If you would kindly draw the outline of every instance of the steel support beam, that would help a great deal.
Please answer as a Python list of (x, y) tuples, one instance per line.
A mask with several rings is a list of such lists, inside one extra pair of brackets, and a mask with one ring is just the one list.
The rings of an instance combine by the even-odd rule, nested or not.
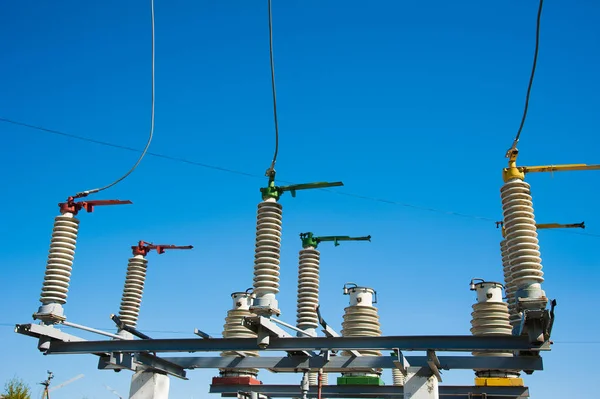
[[(439, 386), (439, 394), (440, 398), (455, 399), (473, 399), (478, 398), (501, 399), (529, 398), (528, 387), (486, 387), (464, 386)], [(388, 398), (403, 399), (404, 389), (400, 386), (349, 385), (324, 385), (322, 389), (322, 396), (326, 398)], [(238, 393), (255, 393), (273, 398), (299, 398), (302, 393), (300, 385), (211, 385), (209, 392), (219, 394), (226, 397), (236, 397)], [(318, 398), (317, 386), (311, 386), (307, 394), (307, 398)]]
[(43, 325), (37, 324), (17, 324), (15, 327), (15, 332), (25, 335), (37, 338), (48, 338), (62, 341), (71, 342), (79, 342), (84, 341), (84, 339), (67, 333), (62, 332), (61, 330), (52, 326)]
[(131, 353), (113, 352), (105, 356), (101, 356), (97, 368), (103, 370), (107, 369), (118, 370), (126, 369), (132, 371), (145, 370), (161, 372), (170, 375), (186, 380), (186, 372), (184, 368), (165, 359), (146, 353)]
[(440, 373), (441, 365), (439, 360), (434, 350), (428, 350), (427, 353), (427, 362), (428, 366), (433, 374), (437, 379), (440, 383), (442, 380), (442, 378)]
[[(239, 368), (243, 369), (247, 368), (270, 369), (276, 372), (295, 372), (299, 370), (317, 371), (321, 368), (324, 372), (333, 373), (345, 371), (351, 369), (355, 370), (388, 369), (396, 368), (397, 357), (391, 356), (364, 356), (360, 357), (332, 356), (327, 360), (324, 356), (306, 357), (302, 356), (268, 357), (251, 357), (241, 358), (232, 356), (226, 357), (166, 357), (161, 359), (187, 369), (214, 369), (221, 368), (234, 369)], [(488, 368), (498, 370), (543, 370), (542, 358), (537, 356), (499, 357), (451, 356), (438, 356), (440, 370)], [(407, 363), (411, 366), (428, 368), (428, 356), (406, 356)]]
[(114, 340), (75, 342), (52, 342), (47, 353), (51, 354), (114, 352), (195, 352), (248, 351), (259, 351), (264, 350), (281, 351), (342, 350), (358, 349), (391, 350), (396, 349), (408, 351), (424, 351), (428, 350), (462, 352), (485, 351), (537, 351), (550, 349), (549, 342), (541, 345), (530, 344), (527, 337), (521, 336), (490, 335), (476, 336), (393, 336), (371, 337), (310, 337), (271, 338), (268, 346), (264, 348), (258, 345), (257, 340), (252, 338), (217, 338), (208, 340), (199, 338), (185, 339), (126, 340), (120, 341)]
[(187, 380), (186, 375), (186, 371), (182, 367), (167, 360), (150, 354), (142, 353), (135, 353), (134, 356), (135, 361), (141, 364), (151, 370), (157, 370), (173, 376), (177, 377), (181, 379)]

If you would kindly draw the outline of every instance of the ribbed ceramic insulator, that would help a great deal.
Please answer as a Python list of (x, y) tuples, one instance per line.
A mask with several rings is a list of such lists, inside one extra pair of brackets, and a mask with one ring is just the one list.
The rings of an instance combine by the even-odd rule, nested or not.
[(258, 298), (266, 294), (275, 294), (279, 292), (279, 271), (282, 222), (282, 207), (279, 203), (270, 201), (262, 201), (258, 206), (256, 237), (254, 269), (254, 292)]
[[(503, 302), (502, 291), (502, 285), (495, 282), (487, 282), (483, 281), (473, 284), (472, 280), (472, 290), (475, 290), (477, 294), (477, 302), (473, 306), (471, 325), (471, 333), (476, 336), (491, 335), (512, 335), (512, 328), (509, 322), (508, 304)], [(518, 370), (500, 370), (476, 368), (474, 371), (478, 377), (509, 378), (519, 377)], [(473, 352), (473, 356), (478, 356), (513, 357), (513, 352), (497, 351), (495, 352)]]
[[(297, 298), (297, 327), (305, 331), (314, 331), (319, 326), (318, 317), (316, 310), (319, 300), (319, 270), (320, 252), (312, 247), (302, 248), (299, 254), (298, 289)], [(314, 372), (308, 372), (309, 385), (313, 386), (318, 384), (318, 373)], [(322, 380), (325, 385), (327, 380), (327, 374), (323, 373)], [(306, 336), (299, 333), (299, 336)]]
[[(472, 318), (471, 323), (472, 327), (470, 330), (472, 334), (476, 336), (481, 335), (502, 334), (507, 335), (512, 335), (512, 328), (509, 322), (508, 307), (506, 303), (502, 302), (481, 302), (473, 305), (473, 311), (471, 314)], [(472, 352), (476, 356), (512, 356), (512, 353), (502, 352)]]
[(55, 303), (62, 305), (66, 303), (76, 245), (79, 224), (79, 220), (70, 213), (66, 213), (56, 217), (54, 223), (51, 241), (43, 285), (40, 298), (40, 302), (45, 305)]
[(513, 179), (504, 184), (501, 191), (507, 249), (510, 259), (512, 283), (516, 290), (531, 288), (541, 289), (540, 284), (544, 282), (535, 221), (529, 184), (519, 179)]
[(136, 255), (129, 259), (125, 281), (120, 308), (119, 317), (126, 325), (136, 328), (143, 294), (143, 292), (146, 276), (148, 260), (141, 255)]
[[(318, 373), (316, 372), (310, 372), (308, 373), (309, 385), (312, 386), (317, 386), (318, 384)], [(328, 383), (328, 374), (326, 373), (322, 373), (322, 385), (327, 385)]]
[[(381, 336), (382, 332), (381, 332), (378, 312), (377, 308), (370, 306), (350, 306), (345, 308), (345, 312), (343, 319), (341, 334), (345, 337), (360, 337)], [(381, 356), (381, 352), (376, 350), (360, 350), (359, 352), (364, 356)], [(351, 356), (350, 352), (344, 352), (344, 355)]]
[(506, 298), (507, 296), (509, 317), (510, 323), (514, 326), (521, 318), (521, 313), (517, 310), (516, 288), (513, 282), (512, 276), (511, 265), (509, 259), (508, 248), (505, 238), (500, 243), (504, 277), (505, 285), (504, 283)]
[[(222, 333), (223, 338), (257, 338), (256, 334), (247, 328), (242, 324), (244, 317), (253, 316), (248, 309), (233, 309), (228, 311), (224, 326), (223, 335)], [(224, 377), (247, 376), (256, 377), (259, 371), (258, 369), (222, 369), (220, 374)], [(239, 352), (227, 351), (223, 351), (220, 356), (239, 356)], [(248, 357), (254, 357), (258, 356), (258, 352), (252, 351), (242, 351), (243, 354)]]
[(316, 311), (319, 301), (319, 264), (320, 252), (314, 248), (310, 247), (301, 250), (299, 255), (298, 290), (297, 299), (297, 327), (303, 330), (309, 329), (313, 330), (318, 327), (318, 316)]
[(393, 368), (392, 371), (392, 375), (393, 385), (398, 386), (403, 386), (405, 382), (405, 377), (400, 370), (396, 369), (398, 368)]

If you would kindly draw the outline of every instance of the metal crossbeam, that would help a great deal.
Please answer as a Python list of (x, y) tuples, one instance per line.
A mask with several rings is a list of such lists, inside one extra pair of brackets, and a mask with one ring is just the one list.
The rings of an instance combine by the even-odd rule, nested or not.
[(169, 360), (148, 354), (142, 353), (138, 353), (133, 355), (137, 362), (152, 369), (158, 370), (181, 379), (187, 380), (186, 375), (186, 371), (180, 366), (169, 361)]
[[(528, 398), (529, 392), (527, 387), (486, 387), (464, 386), (439, 386), (439, 398), (458, 399), (470, 399), (474, 398), (503, 399)], [(402, 399), (404, 394), (402, 386), (346, 385), (324, 385), (322, 389), (322, 396), (326, 398), (394, 398)], [(297, 385), (211, 385), (209, 392), (220, 394), (225, 397), (236, 397), (238, 393), (253, 392), (273, 398), (297, 398), (302, 396), (301, 387)], [(307, 394), (307, 398), (318, 398), (317, 386), (311, 386)]]
[[(15, 331), (19, 333), (37, 338), (43, 337), (52, 339), (51, 343), (62, 342), (88, 342), (82, 338), (65, 333), (55, 327), (36, 324), (21, 324), (15, 326)], [(145, 367), (161, 371), (179, 378), (186, 379), (186, 373), (183, 367), (148, 353), (138, 353), (134, 355), (134, 359), (137, 363)], [(132, 354), (128, 353), (113, 353), (102, 351), (90, 353), (101, 357), (99, 363), (99, 369), (129, 369), (135, 372), (137, 365), (132, 360)]]
[(15, 332), (25, 335), (37, 338), (45, 337), (58, 340), (65, 341), (73, 342), (84, 341), (84, 339), (70, 334), (65, 333), (55, 327), (37, 324), (17, 324), (15, 327)]
[(47, 353), (52, 354), (114, 352), (209, 352), (234, 351), (295, 351), (369, 349), (390, 351), (395, 348), (407, 351), (424, 351), (428, 350), (462, 352), (485, 351), (531, 351), (550, 350), (549, 342), (539, 345), (530, 343), (527, 337), (498, 335), (468, 336), (393, 336), (371, 337), (310, 337), (271, 338), (268, 346), (264, 348), (259, 346), (256, 339), (251, 338), (205, 339), (196, 338), (186, 339), (123, 340), (72, 342), (52, 342)]
[(108, 355), (100, 357), (98, 364), (98, 369), (107, 370), (119, 370), (126, 369), (132, 371), (136, 371), (142, 368), (149, 370), (154, 370), (186, 380), (186, 371), (183, 367), (168, 360), (146, 353), (129, 353), (113, 352)]
[[(218, 368), (237, 369), (257, 368), (262, 369), (270, 369), (276, 372), (297, 372), (297, 370), (306, 370), (317, 371), (321, 369), (325, 372), (332, 373), (353, 370), (390, 369), (396, 367), (397, 358), (393, 356), (364, 356), (360, 357), (338, 356), (333, 356), (328, 360), (322, 356), (308, 357), (301, 356), (271, 357), (251, 357), (241, 358), (233, 356), (227, 357), (165, 357), (164, 360), (186, 369), (214, 369)], [(439, 369), (447, 370), (456, 369), (464, 369), (468, 370), (480, 368), (486, 368), (498, 370), (543, 370), (542, 358), (537, 356), (499, 357), (451, 356), (438, 356)], [(406, 359), (411, 366), (427, 368), (430, 359), (426, 356), (407, 356)]]
[(440, 372), (441, 365), (439, 360), (437, 356), (433, 350), (428, 350), (427, 353), (427, 363), (433, 374), (437, 379), (441, 383), (442, 379)]

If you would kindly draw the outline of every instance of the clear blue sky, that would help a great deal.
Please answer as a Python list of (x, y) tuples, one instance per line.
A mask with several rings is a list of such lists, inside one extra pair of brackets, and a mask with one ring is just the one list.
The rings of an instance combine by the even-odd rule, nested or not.
[[(377, 288), (384, 334), (468, 334), (473, 293), (468, 290), (469, 278), (502, 279), (498, 232), (492, 222), (501, 218), (499, 191), (505, 150), (510, 146), (520, 120), (532, 59), (537, 1), (393, 1), (275, 0), (273, 9), (280, 131), (279, 179), (295, 182), (344, 180), (345, 187), (333, 191), (397, 202), (393, 204), (321, 191), (303, 192), (294, 199), (285, 194), (280, 303), (284, 320), (294, 323), (298, 233), (372, 235), (373, 243), (348, 243), (336, 248), (322, 243), (322, 306), (327, 319), (338, 328), (348, 299), (340, 293), (344, 282), (352, 281)], [(251, 287), (256, 208), (273, 148), (266, 0), (260, 1), (156, 1), (156, 132), (151, 151), (259, 176), (251, 177), (149, 156), (131, 177), (96, 198), (131, 199), (135, 205), (102, 209), (83, 215), (66, 313), (72, 322), (113, 330), (109, 315), (117, 312), (130, 248), (138, 240), (195, 245), (194, 251), (150, 255), (149, 274), (138, 327), (155, 337), (191, 336), (194, 327), (219, 335), (230, 302), (229, 293)], [(0, 3), (0, 116), (141, 150), (149, 131), (150, 65), (149, 1), (65, 1), (5, 2)], [(46, 369), (54, 370), (57, 383), (83, 372), (87, 377), (55, 393), (54, 398), (112, 398), (104, 383), (127, 395), (130, 374), (97, 371), (95, 358), (84, 356), (41, 356), (34, 340), (11, 332), (13, 324), (29, 322), (37, 307), (56, 204), (75, 192), (109, 183), (134, 163), (135, 153), (1, 123), (0, 165), (4, 171), (1, 214), (3, 303), (1, 382), (16, 374), (33, 384), (44, 379)], [(546, 295), (558, 300), (553, 351), (544, 355), (546, 371), (525, 377), (533, 398), (593, 397), (595, 390), (592, 380), (600, 348), (596, 333), (600, 326), (593, 309), (599, 272), (600, 217), (597, 210), (600, 172), (530, 175), (537, 222), (587, 222), (586, 232), (540, 231)], [(600, 106), (599, 3), (588, 0), (545, 2), (538, 69), (521, 144), (521, 164), (600, 163)], [(172, 381), (172, 398), (206, 398), (212, 371), (191, 371), (191, 381)], [(472, 384), (472, 372), (446, 372), (445, 384)], [(263, 382), (297, 382), (299, 377), (262, 374)], [(482, 217), (462, 217), (421, 207)]]

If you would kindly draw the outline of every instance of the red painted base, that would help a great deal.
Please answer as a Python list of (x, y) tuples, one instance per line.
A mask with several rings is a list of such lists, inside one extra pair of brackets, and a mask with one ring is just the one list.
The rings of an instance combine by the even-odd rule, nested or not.
[(252, 377), (212, 377), (212, 385), (261, 385), (262, 382)]

